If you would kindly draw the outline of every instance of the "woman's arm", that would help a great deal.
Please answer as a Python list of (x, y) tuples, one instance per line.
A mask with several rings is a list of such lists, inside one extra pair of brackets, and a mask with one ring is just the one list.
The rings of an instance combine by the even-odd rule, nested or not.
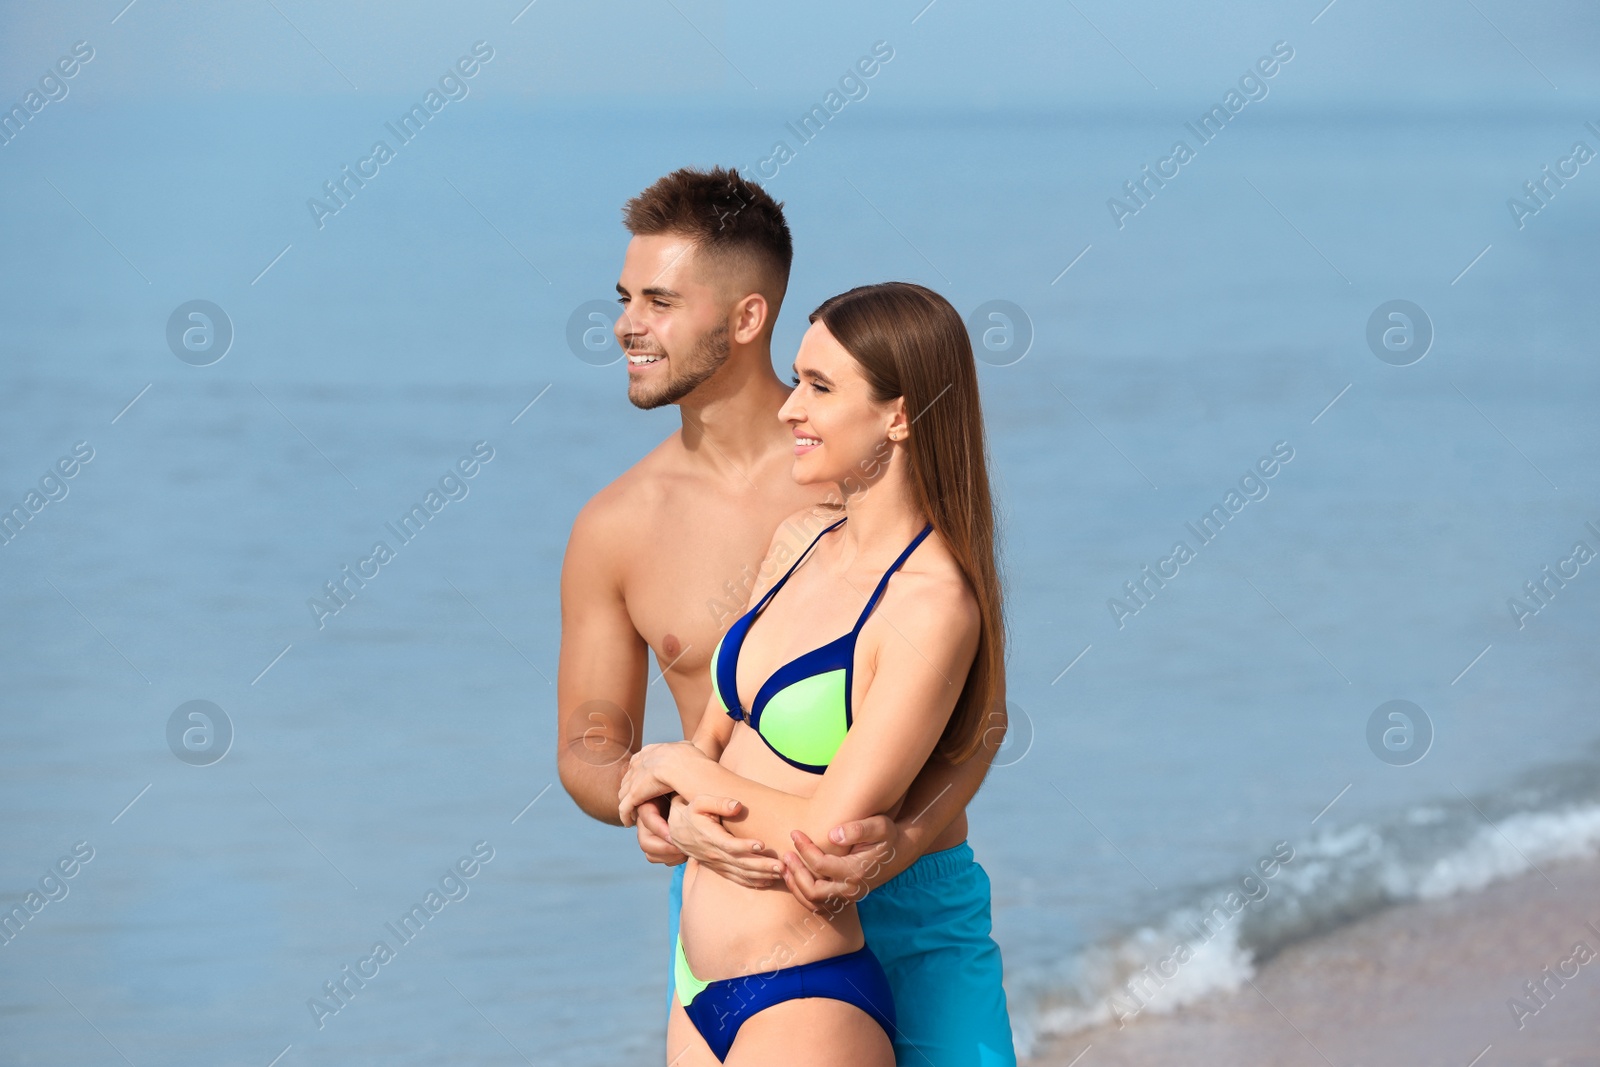
[[(623, 825), (630, 825), (637, 820), (635, 813), (655, 797), (677, 795), (687, 801), (710, 795), (734, 799), (748, 811), (747, 799), (759, 803), (767, 813), (783, 813), (782, 818), (789, 823), (800, 816), (802, 797), (761, 784), (720, 767), (719, 760), (732, 734), (736, 721), (722, 709), (714, 689), (691, 740), (647, 745), (632, 757), (619, 789), (619, 815)], [(742, 857), (741, 862), (753, 879), (758, 872), (772, 876), (761, 881), (775, 885), (781, 865), (774, 862), (778, 855), (759, 841), (744, 841), (759, 857)], [(701, 764), (721, 770), (716, 780), (730, 791), (680, 789), (675, 783), (696, 781), (685, 768)], [(703, 856), (691, 848), (689, 853), (704, 861), (719, 859), (714, 853)], [(724, 822), (735, 821), (733, 812), (718, 815)]]
[[(928, 760), (945, 727), (976, 654), (979, 620), (976, 602), (959, 576), (946, 580), (928, 579), (895, 600), (893, 625), (878, 650), (874, 678), (845, 738), (812, 797), (799, 797), (744, 779), (699, 752), (661, 751), (675, 746), (652, 746), (636, 755), (629, 773), (636, 787), (635, 805), (657, 784), (689, 797), (706, 794), (740, 798), (746, 813), (725, 819), (746, 835), (785, 851), (792, 847), (791, 831), (800, 830), (832, 855), (844, 855), (850, 848), (830, 841), (826, 833), (837, 824), (887, 811), (906, 792)], [(625, 798), (623, 818), (631, 817)]]
[(820, 907), (836, 896), (853, 900), (886, 883), (912, 865), (963, 811), (982, 783), (1000, 741), (990, 739), (996, 728), (991, 726), (979, 751), (961, 764), (954, 764), (933, 755), (908, 791), (895, 820), (879, 815), (848, 821), (837, 827), (845, 852), (839, 856), (825, 853), (804, 833), (797, 834), (785, 868), (791, 891), (807, 906)]
[[(967, 807), (984, 780), (1008, 729), (1005, 695), (1005, 680), (1002, 674), (994, 710), (989, 714), (979, 750), (961, 764), (953, 764), (937, 756), (931, 757), (909, 789), (896, 819), (855, 820), (842, 825), (843, 844), (850, 846), (851, 860), (860, 859), (857, 867), (844, 867), (822, 860), (823, 869), (813, 872), (834, 879), (862, 878), (870, 889), (885, 883), (919, 859)], [(806, 841), (799, 842), (798, 857), (809, 861)]]
[(698, 724), (691, 743), (713, 761), (719, 761), (724, 750), (732, 735), (735, 720), (722, 710), (713, 684), (711, 696)]

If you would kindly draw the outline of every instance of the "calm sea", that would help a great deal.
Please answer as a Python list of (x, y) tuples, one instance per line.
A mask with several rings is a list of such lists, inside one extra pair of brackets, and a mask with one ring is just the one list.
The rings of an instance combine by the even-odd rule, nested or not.
[[(272, 101), (96, 107), (69, 97), (0, 151), (0, 504), (39, 502), (1, 553), (0, 908), (24, 907), (0, 949), (0, 1063), (656, 1063), (662, 1054), (667, 871), (644, 863), (626, 832), (583, 817), (556, 782), (553, 746), (559, 562), (580, 505), (678, 425), (675, 410), (641, 413), (626, 403), (623, 366), (568, 342), (586, 301), (607, 301), (625, 245), (620, 203), (673, 166), (757, 163), (781, 137), (796, 151), (768, 186), (786, 204), (798, 255), (773, 357), (786, 368), (812, 306), (848, 286), (899, 277), (934, 286), (991, 333), (981, 373), (1004, 538), (1014, 735), (971, 809), (971, 842), (990, 875), (1018, 1042), (1128, 1009), (1125, 982), (1191, 936), (1199, 909), (1227, 919), (1148, 1010), (1237, 984), (1266, 952), (1389, 901), (1463, 891), (1600, 842), (1599, 568), (1574, 547), (1600, 552), (1596, 337), (1600, 177), (1585, 166), (1519, 227), (1506, 201), (1581, 140), (1600, 148), (1582, 113), (1311, 113), (1255, 103), (1138, 206), (1122, 187), (1169, 154), (1187, 115), (891, 114), (863, 100), (804, 146), (771, 114), (740, 119), (668, 110), (575, 114), (473, 98), (451, 104), (318, 227), (307, 201), (365, 156), (408, 100), (308, 107)], [(233, 334), (221, 360), (199, 334), (175, 356), (168, 320), (195, 299), (219, 306)], [(307, 604), (384, 540), (394, 551), (355, 598), (319, 621)], [(387, 530), (433, 489), (438, 511), (410, 542)], [(179, 707), (199, 699), (222, 710), (210, 748)], [(390, 930), (433, 890), (438, 909), (409, 941)], [(648, 741), (676, 723), (663, 686), (651, 686)], [(1242, 881), (1281, 845), (1295, 856), (1266, 880)], [(341, 1005), (324, 986), (366, 970)], [(1259, 903), (1212, 910), (1240, 887)]]

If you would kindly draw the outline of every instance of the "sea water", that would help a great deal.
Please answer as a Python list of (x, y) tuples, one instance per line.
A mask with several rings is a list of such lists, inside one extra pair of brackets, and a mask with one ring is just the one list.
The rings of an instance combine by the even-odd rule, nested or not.
[[(556, 781), (558, 573), (574, 515), (587, 499), (678, 426), (676, 410), (634, 410), (615, 354), (585, 350), (586, 302), (610, 300), (625, 246), (621, 202), (677, 165), (757, 164), (784, 133), (781, 121), (668, 109), (580, 112), (476, 98), (454, 104), (330, 213), (327, 189), (410, 101), (377, 99), (313, 109), (264, 100), (61, 108), (4, 151), (0, 504), (44, 500), (0, 549), (4, 582), (0, 907), (34, 902), (0, 950), (6, 1062), (335, 1063), (660, 1062), (668, 870), (643, 861), (632, 834), (584, 817)], [(971, 843), (990, 876), (1017, 1041), (1236, 987), (1265, 953), (1388, 902), (1467, 891), (1600, 841), (1596, 647), (1600, 573), (1572, 561), (1576, 541), (1600, 552), (1594, 350), (1600, 179), (1584, 169), (1521, 224), (1507, 202), (1578, 139), (1600, 146), (1579, 112), (1251, 110), (1203, 147), (1173, 113), (908, 112), (859, 106), (797, 149), (769, 181), (793, 228), (797, 258), (772, 357), (785, 374), (811, 308), (843, 288), (893, 278), (929, 284), (974, 319), (1006, 578), (1012, 735), (970, 809)], [(1394, 299), (1422, 308), (1433, 337), (1410, 365), (1368, 339), (1375, 311)], [(174, 312), (195, 299), (220, 307), (233, 331), (226, 355), (187, 349), (168, 341)], [(1165, 184), (1124, 190), (1183, 136), (1198, 149)], [(650, 685), (646, 741), (675, 736), (666, 686)], [(227, 729), (226, 755), (206, 764), (207, 730)], [(219, 708), (226, 723), (176, 713), (196, 699)]]

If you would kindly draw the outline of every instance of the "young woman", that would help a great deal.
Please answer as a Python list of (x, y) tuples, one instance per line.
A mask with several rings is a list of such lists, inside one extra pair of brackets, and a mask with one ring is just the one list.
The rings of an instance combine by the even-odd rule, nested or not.
[[(711, 657), (712, 698), (692, 741), (646, 746), (634, 756), (620, 789), (619, 815), (630, 826), (638, 805), (664, 794), (738, 796), (745, 806), (729, 828), (767, 844), (776, 861), (798, 829), (836, 855), (848, 850), (827, 840), (829, 827), (873, 814), (896, 816), (907, 789), (932, 752), (957, 762), (978, 751), (1004, 675), (1004, 637), (986, 453), (973, 354), (962, 319), (945, 299), (918, 285), (888, 282), (835, 295), (814, 311), (794, 364), (796, 388), (779, 413), (795, 435), (795, 481), (838, 485), (842, 504), (799, 513), (788, 521), (821, 530), (775, 583), (757, 583), (755, 606), (730, 626)], [(816, 914), (783, 888), (757, 891), (724, 879), (691, 859), (685, 875), (668, 1050), (671, 1064), (892, 1065), (895, 1006), (882, 968), (867, 945), (853, 901)], [(773, 572), (788, 560), (782, 526), (767, 556)]]

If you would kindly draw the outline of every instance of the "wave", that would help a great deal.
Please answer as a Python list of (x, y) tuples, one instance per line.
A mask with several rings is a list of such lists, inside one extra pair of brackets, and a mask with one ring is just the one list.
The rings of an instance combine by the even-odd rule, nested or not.
[(1437, 900), (1536, 870), (1544, 863), (1600, 856), (1600, 758), (1540, 768), (1522, 775), (1510, 785), (1471, 798), (1463, 794), (1415, 806), (1386, 819), (1322, 829), (1306, 841), (1287, 843), (1294, 856), (1279, 867), (1261, 859), (1246, 878), (1195, 887), (1158, 917), (1077, 952), (1050, 984), (1024, 993), (1012, 1015), (1018, 1054), (1031, 1055), (1041, 1039), (1104, 1024), (1127, 1024), (1143, 1013), (1168, 1013), (1206, 997), (1242, 989), (1260, 964), (1284, 948), (1401, 902)]

